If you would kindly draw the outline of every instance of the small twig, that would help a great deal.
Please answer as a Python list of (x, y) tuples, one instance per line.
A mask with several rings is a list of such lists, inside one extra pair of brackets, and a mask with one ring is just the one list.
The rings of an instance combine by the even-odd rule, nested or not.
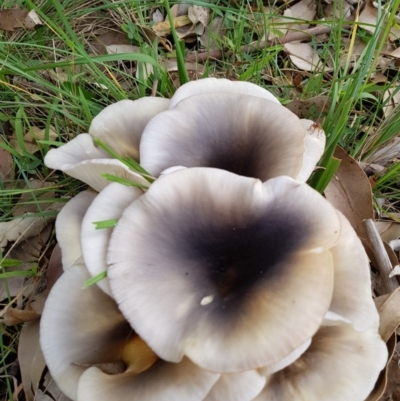
[(159, 83), (158, 79), (154, 79), (152, 88), (151, 95), (149, 96), (154, 97), (155, 97), (157, 93), (158, 81)]
[(384, 293), (391, 293), (399, 287), (399, 284), (396, 277), (390, 277), (393, 267), (389, 257), (386, 251), (382, 240), (380, 236), (372, 219), (363, 220), (363, 222), (366, 234), (377, 263), (377, 268), (378, 268), (382, 286)]
[[(240, 48), (241, 52), (246, 53), (250, 53), (261, 50), (268, 47), (280, 44), (288, 43), (296, 41), (311, 41), (314, 36), (330, 33), (332, 28), (330, 26), (321, 25), (302, 31), (291, 31), (287, 34), (281, 38), (276, 38), (272, 40), (263, 41), (248, 45), (245, 45)], [(224, 54), (229, 56), (234, 53), (230, 51), (225, 53), (220, 50), (212, 50), (208, 51), (192, 53), (186, 57), (186, 61), (195, 61), (200, 62), (204, 61), (209, 58), (217, 59), (221, 59)]]

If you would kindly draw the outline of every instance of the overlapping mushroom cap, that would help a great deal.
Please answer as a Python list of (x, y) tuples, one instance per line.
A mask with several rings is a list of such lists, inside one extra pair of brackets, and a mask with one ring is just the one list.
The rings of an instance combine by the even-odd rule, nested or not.
[[(321, 400), (321, 390), (325, 391), (323, 400), (365, 400), (387, 358), (386, 348), (377, 331), (377, 315), (371, 296), (368, 263), (360, 242), (347, 221), (323, 197), (306, 185), (284, 176), (264, 182), (211, 168), (192, 168), (179, 170), (161, 177), (146, 192), (112, 183), (92, 201), (83, 218), (80, 199), (74, 198), (69, 208), (72, 220), (82, 220), (80, 233), (75, 235), (84, 250), (87, 244), (102, 253), (90, 252), (64, 274), (52, 291), (43, 315), (41, 342), (50, 370), (63, 391), (70, 397), (79, 401), (91, 398), (107, 401), (115, 393), (122, 400), (216, 400), (220, 399), (239, 400)], [(91, 276), (84, 264), (91, 265), (95, 260), (107, 267), (108, 277), (101, 285), (82, 290), (82, 283)], [(102, 212), (119, 219), (116, 228), (98, 232), (88, 229)], [(328, 373), (331, 366), (338, 366), (334, 382)], [(113, 208), (116, 193), (121, 202)], [(114, 365), (112, 375), (105, 366)], [(361, 363), (364, 369), (355, 369)]]
[[(94, 119), (87, 134), (81, 134), (64, 146), (47, 154), (45, 162), (50, 167), (59, 169), (87, 183), (100, 193), (86, 191), (73, 198), (58, 216), (56, 226), (65, 272), (53, 288), (46, 304), (41, 323), (41, 345), (51, 373), (63, 392), (74, 400), (171, 401), (277, 401), (362, 401), (367, 397), (387, 359), (387, 349), (378, 334), (378, 315), (372, 300), (368, 258), (357, 236), (346, 219), (320, 195), (304, 183), (312, 172), (324, 149), (325, 137), (323, 131), (315, 129), (312, 121), (300, 119), (280, 105), (277, 99), (266, 90), (248, 83), (207, 79), (183, 85), (170, 100), (151, 98), (120, 102), (108, 107)], [(140, 163), (152, 175), (159, 178), (152, 184), (125, 163), (128, 157)], [(149, 187), (147, 191), (106, 181), (105, 172)], [(107, 271), (107, 277), (86, 289), (82, 289), (84, 281)], [(93, 222), (118, 220), (116, 227), (96, 230)], [(99, 138), (118, 159), (94, 145), (93, 138)]]
[(270, 92), (254, 84), (243, 82), (233, 82), (223, 79), (209, 78), (188, 83), (179, 88), (171, 100), (149, 97), (134, 101), (124, 100), (107, 107), (93, 119), (88, 134), (81, 134), (62, 147), (49, 151), (45, 158), (45, 163), (49, 167), (63, 171), (85, 182), (100, 192), (109, 182), (101, 175), (107, 173), (135, 181), (143, 185), (149, 184), (141, 176), (132, 171), (121, 161), (111, 157), (106, 151), (94, 145), (93, 138), (99, 139), (121, 158), (129, 157), (141, 163), (143, 167), (156, 177), (165, 169), (178, 165), (189, 167), (213, 167), (225, 169), (235, 173), (264, 180), (281, 175), (287, 175), (302, 181), (307, 180), (323, 152), (325, 144), (324, 131), (313, 127), (313, 121), (302, 120), (281, 105)]

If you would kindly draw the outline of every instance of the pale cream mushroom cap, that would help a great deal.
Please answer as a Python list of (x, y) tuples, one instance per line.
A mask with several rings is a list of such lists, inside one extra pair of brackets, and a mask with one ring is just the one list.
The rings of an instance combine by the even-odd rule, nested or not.
[(240, 81), (232, 81), (225, 79), (208, 78), (189, 82), (181, 86), (175, 93), (171, 99), (169, 107), (171, 109), (175, 107), (178, 103), (187, 98), (192, 96), (204, 94), (221, 93), (245, 95), (266, 99), (274, 102), (280, 104), (278, 99), (267, 90), (257, 85), (248, 82)]
[(297, 116), (276, 102), (257, 97), (234, 93), (207, 93), (186, 98), (172, 109), (161, 113), (154, 117), (145, 128), (140, 145), (141, 164), (150, 174), (157, 176), (165, 169), (178, 165), (189, 167), (214, 167), (230, 171), (240, 175), (256, 178), (265, 181), (273, 177), (284, 175), (296, 178), (302, 169), (306, 131)]
[(48, 367), (52, 376), (64, 394), (73, 400), (77, 400), (77, 390), (79, 378), (88, 367), (92, 365), (116, 362), (121, 359), (124, 347), (132, 333), (132, 329), (119, 310), (114, 300), (106, 294), (96, 285), (83, 289), (83, 284), (90, 276), (84, 265), (74, 265), (67, 270), (53, 286), (45, 305), (41, 320), (40, 335), (40, 344)]
[[(121, 216), (124, 209), (144, 192), (140, 189), (115, 183), (111, 183), (97, 195), (87, 210), (82, 222), (80, 235), (81, 239), (83, 259), (88, 270), (91, 275), (95, 276), (107, 270), (106, 256), (109, 241), (113, 228), (96, 229), (94, 222), (117, 219)], [(107, 277), (97, 283), (103, 291), (110, 295), (111, 294)]]
[(377, 324), (363, 332), (354, 331), (351, 325), (339, 324), (336, 325), (322, 326), (314, 336), (310, 347), (299, 359), (286, 368), (268, 377), (264, 390), (252, 401), (364, 401), (372, 390), (380, 372), (386, 364), (387, 358), (387, 349), (385, 344), (378, 333)]
[(204, 401), (219, 401), (223, 400), (236, 401), (250, 401), (261, 392), (266, 382), (266, 378), (256, 371), (252, 370), (243, 372), (222, 374), (219, 379), (204, 399)]
[(78, 259), (82, 257), (81, 238), (81, 227), (84, 216), (88, 208), (95, 198), (97, 194), (92, 191), (87, 190), (80, 193), (67, 202), (58, 215), (56, 220), (55, 227), (57, 239), (61, 250), (63, 270), (66, 270), (78, 261)]
[(112, 234), (108, 254), (108, 272), (112, 293), (124, 315), (138, 333), (161, 358), (173, 362), (178, 362), (186, 355), (199, 366), (212, 371), (231, 372), (253, 369), (275, 363), (286, 357), (305, 342), (317, 331), (330, 304), (333, 285), (333, 270), (332, 257), (328, 250), (335, 245), (340, 234), (340, 221), (334, 208), (316, 191), (287, 177), (278, 177), (262, 184), (259, 180), (236, 175), (223, 170), (203, 168), (191, 168), (177, 171), (162, 177), (151, 186), (148, 192), (127, 207)]
[(44, 161), (47, 167), (54, 169), (60, 170), (71, 176), (84, 182), (99, 192), (111, 183), (101, 175), (106, 173), (136, 182), (143, 185), (148, 185), (148, 182), (140, 175), (132, 171), (124, 164), (117, 159), (113, 159), (108, 153), (94, 145), (92, 137), (88, 134), (80, 134), (69, 142), (59, 148), (50, 150), (45, 157)]
[(89, 134), (93, 137), (99, 139), (115, 151), (120, 157), (130, 157), (139, 162), (139, 145), (142, 133), (147, 123), (156, 115), (162, 111), (167, 110), (169, 106), (170, 100), (168, 99), (153, 97), (145, 97), (135, 100), (123, 100), (110, 105), (101, 111), (92, 121), (89, 130)]
[(219, 374), (214, 373), (203, 370), (186, 358), (177, 364), (158, 360), (151, 368), (139, 374), (132, 373), (128, 370), (122, 374), (114, 375), (107, 375), (99, 369), (94, 367), (87, 370), (82, 376), (79, 383), (77, 401), (86, 401), (90, 400), (103, 401), (109, 401), (113, 399), (120, 401), (202, 401), (214, 384), (220, 378)]

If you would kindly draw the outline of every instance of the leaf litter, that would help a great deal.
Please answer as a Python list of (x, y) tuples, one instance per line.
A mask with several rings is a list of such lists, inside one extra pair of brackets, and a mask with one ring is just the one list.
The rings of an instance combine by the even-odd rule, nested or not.
[[(323, 49), (331, 28), (323, 25), (324, 21), (334, 18), (339, 13), (347, 18), (353, 17), (357, 11), (357, 1), (339, 1), (342, 10), (333, 10), (332, 1), (324, 1), (322, 13), (317, 2), (312, 0), (301, 0), (296, 2), (287, 2), (283, 7), (266, 9), (273, 17), (265, 36), (239, 49), (244, 53), (251, 53), (276, 44), (283, 44), (280, 55), (296, 73), (284, 71), (284, 86), (293, 85), (289, 95), (292, 100), (286, 106), (301, 117), (322, 120), (331, 106), (330, 98), (324, 95), (306, 100), (300, 99), (302, 77), (309, 77), (313, 74), (321, 74), (327, 79), (330, 68), (320, 68), (327, 63), (327, 56)], [(186, 66), (200, 76), (205, 70), (202, 63), (235, 55), (229, 50), (220, 51), (221, 44), (228, 43), (226, 35), (227, 27), (225, 16), (212, 14), (211, 8), (181, 4), (172, 7), (173, 24), (178, 36), (190, 46), (186, 58)], [(38, 343), (38, 315), (47, 290), (42, 291), (43, 297), (35, 297), (35, 290), (27, 291), (23, 279), (12, 296), (21, 298), (21, 290), (31, 301), (26, 305), (19, 303), (16, 308), (9, 307), (10, 315), (25, 318), (29, 315), (36, 318), (24, 324), (21, 335), (19, 360), (26, 399), (43, 401), (54, 400), (60, 396), (57, 389), (52, 389), (52, 380), (48, 373), (44, 378), (44, 386), (40, 386), (43, 370)], [(334, 155), (343, 161), (335, 177), (324, 195), (349, 218), (353, 226), (361, 237), (369, 253), (373, 255), (363, 224), (364, 219), (376, 219), (378, 214), (373, 208), (370, 181), (357, 161), (338, 149)], [(5, 249), (13, 248), (9, 255), (22, 261), (26, 259), (26, 269), (32, 269), (29, 258), (38, 258), (49, 238), (45, 232), (51, 225), (34, 230), (26, 226), (33, 211), (29, 210), (30, 199), (23, 199), (15, 208), (17, 228), (10, 224), (6, 231), (0, 227), (0, 238)], [(171, 36), (171, 27), (160, 9), (155, 9), (149, 21), (134, 21), (146, 44), (152, 45), (156, 39), (162, 51), (158, 56), (159, 63), (172, 74), (177, 68)], [(139, 53), (144, 50), (129, 39), (126, 32), (115, 26), (98, 35), (90, 34), (87, 45), (92, 54)], [(400, 321), (397, 311), (400, 307), (397, 290), (391, 294), (383, 294), (378, 291), (375, 295), (386, 298), (378, 308), (381, 315), (381, 329), (392, 355), (398, 347), (394, 333)], [(398, 69), (399, 50), (392, 42), (383, 49), (371, 82), (385, 82), (388, 72)], [(398, 223), (377, 220), (376, 225), (379, 229), (392, 267), (398, 262), (398, 252), (385, 245), (399, 238)], [(344, 67), (348, 61), (350, 69), (356, 64), (366, 47), (366, 42), (358, 38), (353, 46), (348, 37), (343, 36), (340, 64)], [(0, 15), (0, 29), (10, 32), (21, 29), (32, 29), (25, 10), (9, 9), (7, 13), (13, 17), (5, 23), (4, 13)], [(373, 33), (377, 20), (378, 10), (374, 2), (368, 0), (358, 17), (364, 29)], [(394, 363), (390, 362), (378, 382), (376, 390), (367, 401), (375, 401), (381, 398), (388, 383), (393, 382)], [(29, 153), (37, 152), (41, 147), (36, 142), (45, 139), (40, 128), (34, 127), (23, 138), (25, 150)], [(72, 74), (82, 76), (76, 80), (88, 77), (84, 68), (77, 71), (66, 68), (53, 72), (49, 78), (58, 83), (68, 82)], [(375, 154), (375, 163), (379, 166), (390, 164), (399, 153), (400, 145), (396, 142), (387, 144), (390, 149), (397, 148), (385, 159)], [(387, 103), (383, 111), (386, 118), (395, 110), (398, 100), (393, 90), (384, 93)], [(135, 67), (130, 72), (145, 81), (152, 77), (153, 71), (146, 67), (144, 74), (138, 74), (139, 63), (132, 63)], [(25, 356), (24, 345), (33, 352), (29, 361), (21, 361)], [(127, 63), (119, 62), (113, 65), (127, 72)], [(48, 283), (52, 281), (51, 260), (47, 272)], [(33, 91), (35, 83), (27, 81), (25, 87)], [(398, 30), (392, 29), (392, 39), (398, 37)], [(115, 79), (122, 84), (123, 79), (116, 72)], [(17, 138), (13, 136), (13, 145), (19, 146)], [(10, 172), (3, 172), (0, 164), (0, 177)], [(46, 198), (42, 198), (43, 205), (48, 206)], [(62, 272), (58, 261), (59, 270), (55, 277)], [(50, 139), (55, 139), (54, 134), (52, 130)], [(371, 166), (371, 158), (366, 163)], [(55, 247), (53, 255), (58, 252)], [(396, 309), (393, 315), (391, 308)], [(38, 310), (34, 309), (35, 302)]]

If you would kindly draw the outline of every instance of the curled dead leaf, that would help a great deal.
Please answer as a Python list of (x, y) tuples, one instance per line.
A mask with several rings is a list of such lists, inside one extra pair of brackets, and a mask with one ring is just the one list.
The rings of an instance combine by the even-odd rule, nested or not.
[(333, 204), (335, 208), (342, 212), (349, 221), (361, 239), (366, 239), (366, 235), (364, 227), (362, 223), (365, 219), (374, 219), (372, 193), (370, 183), (365, 173), (358, 163), (341, 148), (337, 147), (333, 156), (342, 160), (340, 165), (334, 177), (326, 188), (325, 193), (327, 200)]

